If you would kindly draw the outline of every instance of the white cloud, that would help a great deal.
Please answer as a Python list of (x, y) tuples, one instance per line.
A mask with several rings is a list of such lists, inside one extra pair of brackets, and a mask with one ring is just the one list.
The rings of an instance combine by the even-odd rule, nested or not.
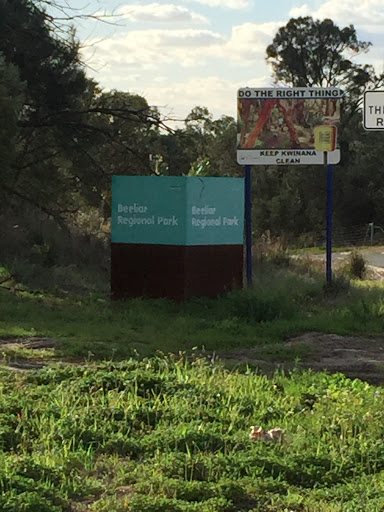
[[(178, 30), (138, 30), (115, 35), (83, 50), (83, 60), (99, 71), (95, 77), (103, 87), (127, 90), (143, 95), (149, 103), (163, 107), (162, 112), (167, 113), (171, 108), (179, 119), (183, 118), (197, 105), (207, 106), (216, 118), (223, 114), (235, 115), (236, 105), (234, 98), (238, 87), (272, 85), (272, 78), (267, 78), (269, 70), (265, 62), (265, 47), (272, 42), (273, 37), (281, 23), (275, 22), (261, 24), (247, 23), (233, 27), (231, 35), (227, 38), (214, 31), (198, 29)], [(211, 69), (211, 77), (197, 75), (206, 73), (207, 69)], [(138, 75), (142, 76), (140, 80), (134, 78)]]
[(207, 106), (215, 118), (225, 115), (229, 115), (236, 116), (236, 96), (238, 88), (249, 85), (254, 87), (271, 86), (271, 80), (266, 77), (252, 78), (246, 83), (237, 79), (233, 80), (229, 80), (216, 76), (210, 76), (205, 78), (198, 77), (194, 77), (186, 81), (180, 81), (168, 85), (144, 88), (143, 92), (149, 104), (158, 106), (163, 113), (167, 114), (174, 119), (184, 119), (195, 106)]
[[(121, 0), (126, 3), (118, 11), (124, 18), (134, 22), (163, 24), (161, 29), (152, 29), (115, 32), (113, 36), (100, 41), (94, 41), (93, 45), (82, 50), (83, 61), (90, 65), (94, 75), (102, 87), (124, 90), (143, 95), (150, 104), (161, 106), (164, 114), (172, 109), (176, 117), (183, 118), (197, 105), (207, 106), (216, 118), (224, 113), (235, 116), (236, 104), (235, 97), (237, 88), (243, 86), (272, 86), (272, 81), (265, 60), (267, 46), (271, 43), (279, 28), (285, 25), (289, 19), (263, 23), (244, 22), (249, 19), (246, 10), (242, 17), (243, 23), (234, 26), (232, 18), (235, 9), (243, 9), (257, 3), (250, 0), (149, 0), (145, 2), (139, 0)], [(296, 0), (296, 6), (290, 10), (288, 17), (311, 16), (315, 19), (331, 18), (340, 28), (352, 23), (356, 28), (359, 39), (373, 41), (371, 52), (360, 57), (366, 63), (374, 63), (377, 72), (381, 72), (384, 65), (384, 37), (381, 33), (384, 22), (384, 0)], [(227, 10), (212, 9), (212, 16), (229, 17), (227, 27), (233, 26), (230, 35), (206, 29), (201, 24), (209, 22), (206, 18), (189, 8), (193, 2), (197, 9), (198, 4)], [(268, 19), (275, 19), (277, 12)], [(317, 10), (312, 7), (316, 2)], [(236, 13), (237, 20), (241, 13)]]
[(302, 6), (292, 8), (289, 12), (289, 16), (292, 17), (296, 18), (299, 17), (304, 17), (310, 15), (311, 15), (311, 11), (307, 4), (303, 4)]
[(114, 36), (92, 44), (82, 50), (83, 58), (90, 66), (97, 69), (102, 66), (106, 66), (106, 70), (116, 65), (134, 66), (145, 69), (156, 69), (165, 64), (175, 63), (184, 66), (190, 66), (197, 63), (200, 59), (200, 54), (210, 46), (224, 43), (224, 38), (219, 34), (213, 31), (196, 29), (187, 29), (185, 30), (150, 30), (132, 31)]
[[(278, 22), (272, 22), (268, 23), (247, 23), (233, 27), (230, 39), (220, 48), (221, 57), (233, 60), (244, 65), (252, 65), (256, 59), (260, 59), (264, 60), (266, 56), (266, 47), (272, 42), (273, 38), (281, 24)], [(212, 54), (217, 49), (214, 47), (208, 51)]]
[(378, 73), (382, 73), (384, 62), (384, 39), (382, 33), (382, 28), (384, 24), (384, 0), (324, 0), (321, 6), (315, 11), (309, 12), (307, 4), (291, 9), (289, 15), (295, 17), (300, 16), (311, 15), (314, 19), (318, 19), (322, 20), (327, 18), (332, 20), (341, 28), (352, 24), (355, 28), (357, 33), (358, 39), (372, 42), (373, 44), (369, 51), (362, 56), (358, 57), (356, 62), (363, 64), (372, 64)]
[(207, 18), (184, 7), (173, 4), (166, 4), (152, 3), (147, 5), (133, 4), (129, 4), (121, 6), (116, 13), (131, 21), (138, 22), (150, 22), (173, 23), (190, 23), (197, 24), (199, 23), (208, 24), (209, 22)]
[(126, 68), (130, 67), (140, 69), (159, 69), (166, 64), (172, 64), (186, 68), (209, 63), (212, 67), (226, 60), (240, 66), (254, 68), (263, 64), (266, 56), (266, 48), (272, 41), (274, 35), (281, 24), (276, 22), (262, 24), (250, 23), (234, 26), (230, 37), (226, 39), (219, 33), (204, 29), (166, 30), (149, 30), (131, 31), (123, 34), (119, 34), (95, 43), (83, 49), (83, 60), (93, 68), (98, 69), (105, 66), (105, 72), (118, 65)]
[(309, 15), (316, 19), (323, 19), (327, 18), (331, 19), (336, 23), (343, 26), (352, 24), (357, 27), (362, 26), (371, 26), (372, 30), (378, 29), (382, 30), (382, 26), (384, 22), (384, 4), (383, 0), (362, 0), (358, 1), (354, 0), (327, 0), (315, 11), (310, 12), (307, 4), (291, 9), (289, 15), (295, 17)]
[(194, 1), (207, 5), (211, 7), (224, 7), (232, 9), (243, 9), (249, 7), (251, 3), (249, 0), (194, 0)]

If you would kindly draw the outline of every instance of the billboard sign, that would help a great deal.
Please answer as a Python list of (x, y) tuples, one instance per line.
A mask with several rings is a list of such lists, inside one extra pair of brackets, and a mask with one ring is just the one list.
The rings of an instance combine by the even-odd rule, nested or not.
[(199, 245), (243, 245), (244, 191), (244, 180), (239, 178), (145, 176), (112, 176), (112, 200), (111, 231), (112, 243), (117, 243), (194, 246)]
[(366, 91), (364, 94), (364, 107), (363, 122), (363, 126), (365, 130), (370, 130), (379, 131), (384, 130), (384, 90), (375, 90), (373, 91)]
[[(315, 148), (315, 128), (321, 126), (329, 126), (334, 128), (333, 133), (335, 133), (340, 122), (340, 107), (342, 92), (339, 88), (240, 88), (238, 92), (238, 125), (237, 158), (238, 163), (242, 165), (299, 165), (324, 164), (324, 152)], [(337, 164), (340, 160), (340, 150), (336, 140), (334, 150), (328, 152), (328, 163)]]

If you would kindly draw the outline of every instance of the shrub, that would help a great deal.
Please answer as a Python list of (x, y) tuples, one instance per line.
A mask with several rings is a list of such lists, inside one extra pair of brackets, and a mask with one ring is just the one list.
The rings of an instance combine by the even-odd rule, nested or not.
[(346, 276), (342, 275), (334, 275), (330, 283), (326, 282), (323, 288), (325, 297), (335, 297), (344, 294), (348, 292), (350, 288), (350, 281)]
[(361, 254), (356, 251), (353, 251), (350, 256), (349, 263), (349, 272), (351, 277), (359, 279), (363, 279), (366, 271), (366, 261)]
[(287, 250), (285, 241), (280, 238), (272, 239), (270, 231), (266, 231), (257, 241), (255, 247), (255, 254), (257, 263), (263, 262), (267, 262), (277, 266), (284, 267), (289, 266), (290, 261), (290, 257)]
[(294, 309), (291, 300), (281, 291), (271, 291), (261, 288), (259, 289), (245, 290), (240, 293), (236, 292), (232, 292), (222, 299), (231, 318), (236, 317), (252, 323), (266, 322), (271, 321), (277, 318), (291, 316)]

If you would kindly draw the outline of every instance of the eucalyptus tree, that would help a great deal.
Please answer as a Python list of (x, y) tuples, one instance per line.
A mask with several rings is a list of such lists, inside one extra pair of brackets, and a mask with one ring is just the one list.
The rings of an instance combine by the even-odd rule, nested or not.
[[(353, 25), (339, 27), (330, 19), (316, 20), (309, 16), (290, 19), (288, 23), (280, 28), (266, 50), (266, 62), (271, 65), (273, 77), (277, 85), (297, 87), (339, 87), (343, 92), (343, 105), (339, 136), (342, 159), (340, 164), (335, 169), (335, 226), (363, 224), (372, 216), (379, 222), (384, 222), (378, 200), (381, 195), (378, 191), (374, 192), (382, 174), (380, 147), (369, 142), (370, 138), (363, 133), (361, 105), (364, 91), (382, 86), (384, 82), (384, 75), (376, 73), (374, 67), (364, 62), (364, 57), (372, 46), (370, 42), (360, 40)], [(318, 167), (299, 168), (299, 174), (296, 168), (286, 166), (283, 175), (272, 169), (260, 169), (260, 181), (265, 184), (274, 182), (272, 188), (263, 186), (264, 196), (256, 199), (265, 203), (263, 215), (269, 217), (277, 230), (294, 232), (320, 231), (325, 219), (325, 176)], [(260, 194), (256, 187), (255, 193)]]
[(373, 88), (383, 83), (383, 75), (377, 76), (373, 67), (369, 65), (356, 63), (356, 57), (360, 57), (368, 51), (371, 46), (370, 42), (359, 40), (353, 24), (340, 29), (331, 19), (315, 20), (311, 17), (306, 17), (292, 18), (287, 24), (279, 29), (270, 45), (266, 49), (267, 56), (266, 60), (272, 67), (273, 75), (277, 83), (281, 83), (295, 87), (317, 86), (322, 87), (337, 86), (344, 90), (349, 101), (349, 106), (355, 105), (364, 90), (368, 87)]
[[(3, 98), (11, 97), (11, 102), (0, 100), (0, 118), (4, 119), (10, 104), (17, 106), (17, 117), (13, 118), (15, 133), (12, 139), (13, 152), (9, 159), (10, 172), (0, 174), (0, 188), (7, 192), (7, 201), (2, 203), (1, 207), (22, 203), (24, 210), (29, 207), (52, 217), (65, 229), (65, 219), (87, 203), (96, 205), (101, 201), (113, 172), (127, 173), (148, 172), (149, 148), (145, 148), (148, 132), (156, 129), (161, 122), (158, 112), (148, 106), (144, 98), (117, 91), (106, 93), (92, 80), (88, 78), (79, 53), (79, 43), (67, 17), (63, 20), (52, 17), (46, 9), (50, 3), (33, 0), (0, 0), (0, 53), (3, 57), (0, 63), (13, 77), (19, 76), (20, 87), (8, 88)], [(21, 86), (23, 92), (22, 96), (18, 93)]]

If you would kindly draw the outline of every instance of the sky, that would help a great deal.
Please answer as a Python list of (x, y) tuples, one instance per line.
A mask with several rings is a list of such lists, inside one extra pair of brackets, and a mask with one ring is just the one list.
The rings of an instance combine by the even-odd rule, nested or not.
[(150, 105), (156, 105), (164, 115), (174, 119), (184, 119), (195, 106), (207, 107), (215, 119), (223, 115), (236, 116), (236, 93), (238, 88), (248, 86), (253, 87), (274, 86), (270, 67), (265, 63), (266, 48), (271, 42), (278, 29), (286, 24), (290, 18), (309, 15), (316, 19), (330, 18), (340, 27), (354, 24), (359, 40), (373, 42), (370, 51), (362, 57), (362, 62), (374, 65), (377, 73), (384, 72), (384, 0), (156, 0), (136, 0), (123, 2), (115, 0), (71, 0), (70, 6), (84, 13), (114, 15), (115, 17), (104, 18), (105, 22), (84, 19), (76, 20), (77, 35), (81, 42), (82, 59), (88, 69), (88, 75), (92, 77), (106, 90), (115, 89), (144, 96)]

